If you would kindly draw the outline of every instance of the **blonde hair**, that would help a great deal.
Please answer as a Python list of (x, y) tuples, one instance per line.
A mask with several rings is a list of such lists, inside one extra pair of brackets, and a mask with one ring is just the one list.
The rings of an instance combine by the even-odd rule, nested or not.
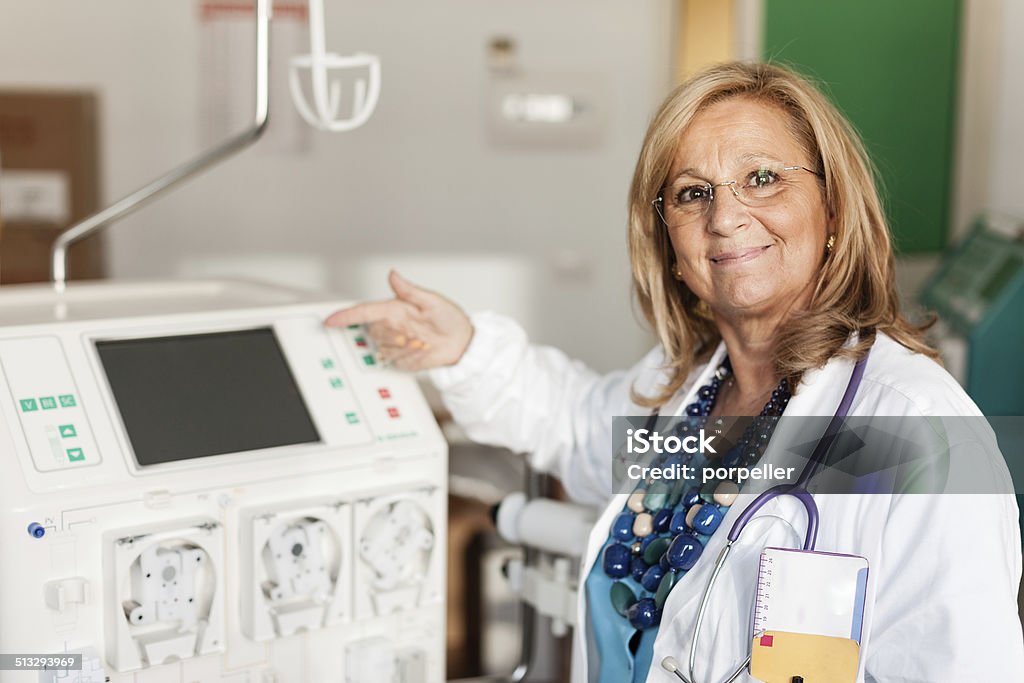
[[(651, 407), (662, 405), (680, 390), (696, 363), (710, 355), (721, 338), (713, 321), (699, 310), (697, 297), (672, 274), (674, 254), (668, 233), (651, 203), (666, 181), (681, 136), (697, 115), (712, 104), (733, 97), (745, 97), (777, 107), (789, 115), (790, 128), (824, 178), (822, 191), (835, 236), (835, 245), (818, 274), (808, 308), (792, 315), (775, 339), (774, 364), (777, 377), (786, 378), (795, 390), (805, 370), (823, 366), (834, 355), (861, 359), (873, 342), (876, 332), (883, 332), (910, 350), (936, 358), (938, 354), (922, 340), (925, 326), (915, 326), (901, 316), (894, 278), (894, 256), (889, 232), (875, 182), (875, 171), (854, 128), (815, 86), (787, 68), (760, 63), (732, 62), (711, 67), (690, 78), (667, 97), (648, 128), (630, 189), (628, 238), (634, 289), (640, 308), (664, 347), (669, 380), (655, 396), (632, 395), (636, 404)], [(858, 344), (843, 348), (853, 332), (859, 333)]]

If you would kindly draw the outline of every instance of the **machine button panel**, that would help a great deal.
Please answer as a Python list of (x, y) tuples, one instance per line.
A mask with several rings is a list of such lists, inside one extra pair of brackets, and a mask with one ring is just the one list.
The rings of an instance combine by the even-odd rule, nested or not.
[(373, 438), (354, 390), (354, 384), (346, 375), (351, 363), (345, 364), (333, 347), (327, 330), (317, 318), (298, 318), (276, 323), (274, 329), (292, 364), (292, 369), (316, 422), (318, 430), (324, 441), (333, 445), (354, 445), (372, 442)]
[(374, 371), (379, 370), (381, 366), (377, 354), (377, 348), (364, 325), (351, 325), (340, 331), (345, 341), (345, 344), (355, 357), (359, 366), (364, 369)]
[(101, 459), (82, 406), (78, 402), (75, 384), (60, 341), (53, 336), (0, 341), (0, 363), (35, 469), (42, 472), (81, 467), (99, 463)]

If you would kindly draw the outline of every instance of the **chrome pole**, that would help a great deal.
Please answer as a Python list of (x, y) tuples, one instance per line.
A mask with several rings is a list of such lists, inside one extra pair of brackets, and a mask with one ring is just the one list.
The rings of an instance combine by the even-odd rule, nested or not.
[(77, 223), (61, 234), (54, 243), (51, 252), (51, 277), (55, 288), (59, 293), (65, 290), (67, 276), (67, 251), (70, 246), (103, 226), (140, 208), (159, 195), (187, 179), (229, 157), (252, 144), (264, 133), (269, 117), (269, 28), (271, 17), (271, 0), (255, 0), (256, 12), (256, 96), (255, 119), (250, 128), (207, 151), (197, 158), (175, 168), (107, 207)]

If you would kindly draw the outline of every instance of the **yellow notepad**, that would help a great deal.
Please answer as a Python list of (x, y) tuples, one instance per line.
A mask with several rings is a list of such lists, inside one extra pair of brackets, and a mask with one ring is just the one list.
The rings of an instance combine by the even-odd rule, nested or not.
[(853, 639), (776, 631), (769, 631), (753, 638), (750, 672), (753, 677), (765, 683), (791, 683), (794, 676), (801, 676), (805, 683), (855, 683), (857, 674), (859, 657), (859, 645)]

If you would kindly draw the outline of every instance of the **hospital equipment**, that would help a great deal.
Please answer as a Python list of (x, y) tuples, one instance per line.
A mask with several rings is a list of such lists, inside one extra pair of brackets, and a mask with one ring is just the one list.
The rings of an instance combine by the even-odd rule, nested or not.
[(19, 286), (0, 289), (0, 535), (8, 558), (0, 567), (0, 653), (81, 654), (81, 670), (0, 672), (0, 681), (128, 682), (243, 681), (318, 683), (322, 681), (440, 683), (445, 675), (444, 617), (447, 484), (447, 446), (413, 378), (382, 368), (365, 328), (327, 329), (322, 319), (348, 303), (270, 286), (229, 282), (79, 283), (66, 287), (66, 250), (73, 242), (258, 139), (267, 123), (270, 0), (256, 0), (256, 107), (252, 127), (71, 228), (53, 247), (53, 287)]
[[(87, 654), (87, 669), (62, 680), (153, 681), (435, 681), (443, 681), (447, 447), (413, 378), (380, 367), (364, 329), (327, 330), (321, 320), (345, 303), (264, 286), (211, 283), (77, 284), (61, 292), (37, 286), (11, 286), (0, 291), (0, 446), (1, 540), (9, 558), (0, 567), (0, 651)], [(38, 680), (23, 672), (4, 672), (0, 681)]]
[[(301, 115), (310, 125), (320, 129), (335, 132), (352, 130), (364, 124), (372, 114), (379, 99), (381, 83), (381, 70), (379, 57), (361, 52), (348, 57), (326, 52), (323, 0), (309, 0), (310, 54), (292, 57), (289, 68), (289, 85), (294, 104)], [(351, 116), (347, 118), (338, 117), (341, 101), (341, 83), (337, 80), (328, 84), (328, 70), (366, 70), (368, 79), (358, 78), (355, 82)], [(312, 76), (313, 107), (309, 106), (302, 91), (300, 71), (307, 68)]]
[(926, 286), (922, 296), (923, 303), (939, 313), (941, 337), (938, 344), (948, 368), (986, 415), (1024, 415), (1024, 392), (1019, 381), (1022, 375), (1021, 342), (1024, 338), (1024, 245), (1024, 221), (1004, 216), (991, 215), (981, 217), (964, 240), (952, 248)]
[(505, 497), (495, 511), (495, 519), (498, 532), (505, 541), (548, 554), (543, 559), (535, 554), (524, 561), (512, 561), (505, 569), (513, 590), (537, 613), (550, 618), (552, 634), (558, 637), (566, 635), (570, 626), (576, 626), (578, 595), (576, 563), (586, 550), (586, 541), (597, 518), (599, 511), (586, 506), (544, 498), (528, 498), (524, 493), (516, 492)]
[[(703, 622), (714, 586), (733, 546), (747, 525), (764, 505), (779, 496), (794, 496), (803, 506), (807, 516), (807, 525), (803, 546), (803, 550), (814, 551), (819, 519), (817, 505), (805, 487), (822, 466), (827, 455), (846, 418), (860, 384), (869, 355), (865, 355), (855, 366), (841, 401), (825, 432), (819, 440), (808, 462), (796, 484), (775, 486), (758, 495), (739, 515), (729, 532), (726, 543), (720, 552), (702, 596), (695, 620), (694, 631), (691, 641), (688, 662), (688, 678), (683, 677), (677, 668), (673, 670), (663, 661), (661, 665), (688, 683), (696, 683), (695, 668), (697, 646)], [(724, 682), (730, 683), (738, 678), (750, 662), (750, 653)]]

